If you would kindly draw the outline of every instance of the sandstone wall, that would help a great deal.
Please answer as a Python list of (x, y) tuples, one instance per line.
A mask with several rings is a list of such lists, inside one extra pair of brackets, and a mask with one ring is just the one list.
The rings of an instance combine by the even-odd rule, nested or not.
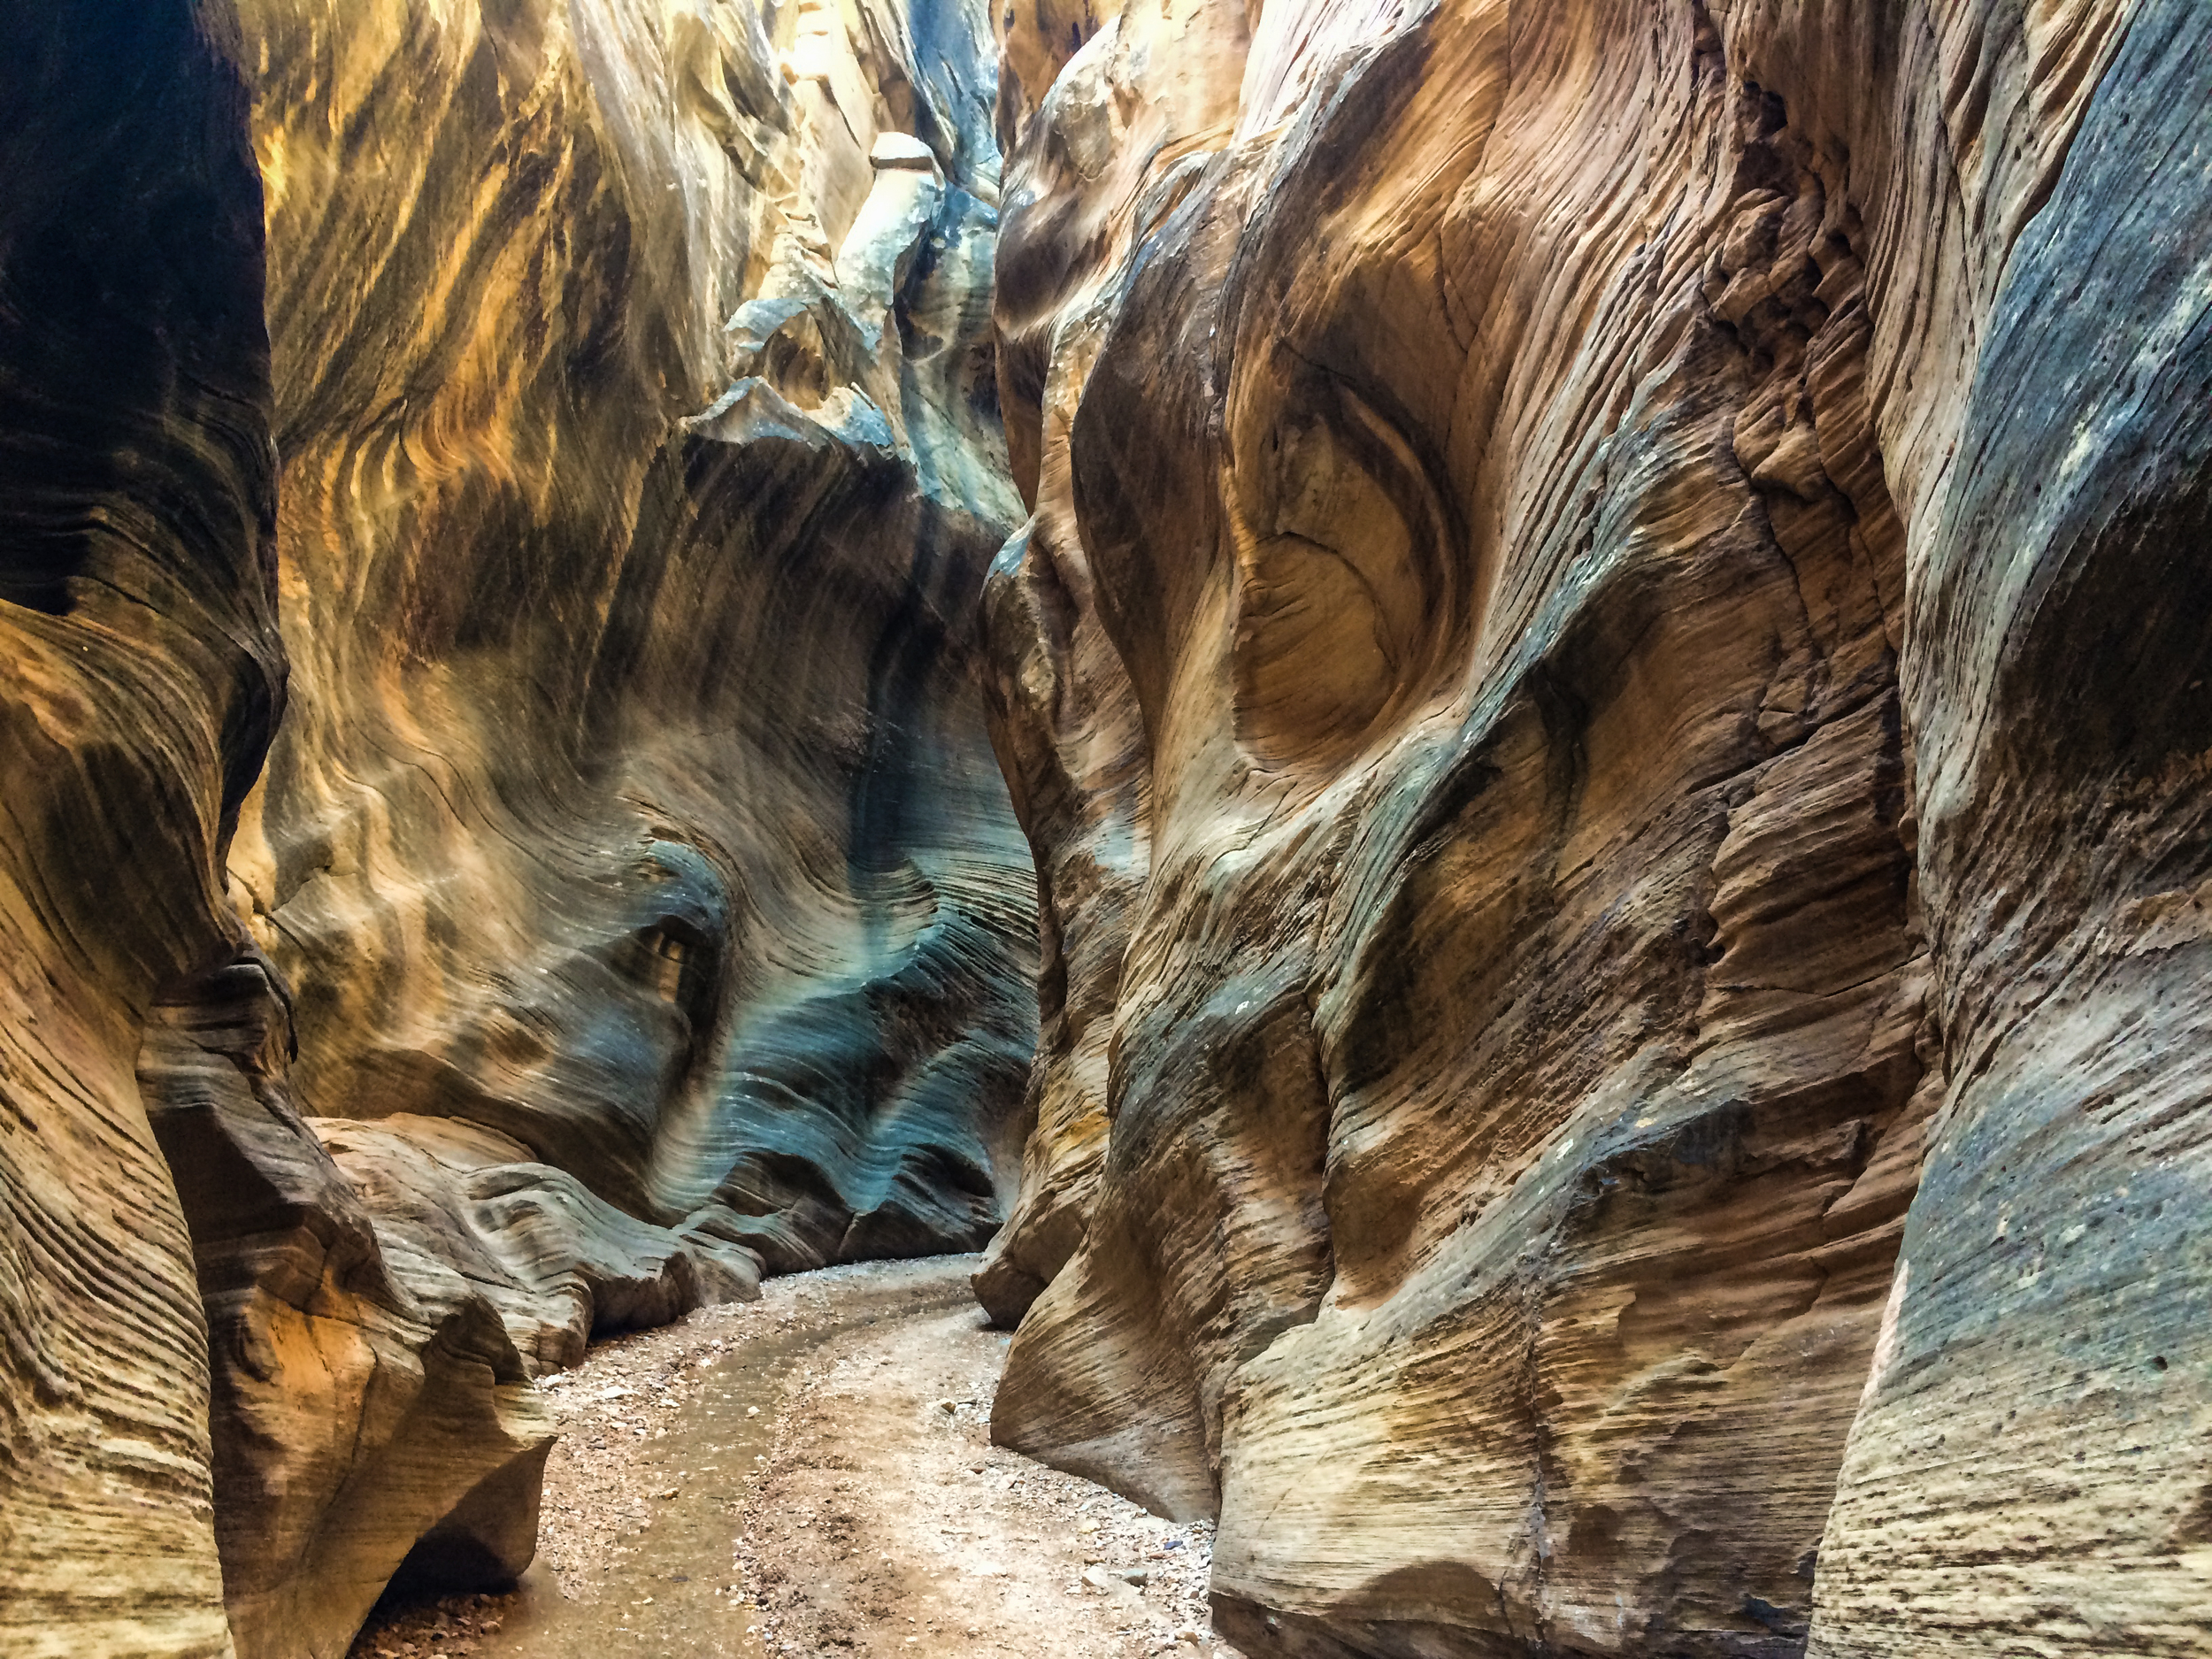
[(2208, 1048), (2206, 664), (2212, 19), (2185, 0), (1150, 4), (1021, 7), (1002, 16), (1008, 175), (996, 300), (1009, 449), (1032, 513), (988, 588), (1000, 742), (1043, 876), (1045, 1018), (1024, 1198), (978, 1289), (1018, 1331), (994, 1419), (998, 1438), (1182, 1515), (1217, 1514), (1217, 1613), (1248, 1652), (1295, 1655), (2200, 1653), (2212, 1638)]
[(726, 1201), (777, 1268), (977, 1242), (997, 1215), (996, 1139), (1027, 1059), (1028, 859), (995, 777), (969, 659), (981, 572), (1018, 511), (996, 440), (985, 317), (996, 177), (979, 21), (959, 9), (640, 3), (338, 6), (253, 0), (240, 8), (271, 227), (270, 306), (282, 479), (279, 541), (295, 700), (234, 861), (263, 942), (296, 986), (298, 1098), (326, 1118), (459, 1117), (509, 1135), (633, 1214), (665, 1223)]
[[(254, 139), (266, 189), (284, 616), (294, 698), (231, 865), (257, 938), (293, 986), (290, 1094), (371, 1217), (396, 1279), (434, 1314), (467, 1289), (489, 1299), (520, 1376), (574, 1360), (590, 1333), (664, 1319), (774, 1271), (979, 1244), (1010, 1194), (1031, 1031), (1032, 875), (989, 750), (972, 657), (983, 570), (1018, 513), (997, 436), (987, 323), (996, 168), (980, 20), (962, 9), (647, 4), (332, 6), (249, 0), (235, 48), (254, 84)], [(395, 1570), (455, 1579), (512, 1571), (508, 1541), (443, 1517), (533, 1505), (542, 1434), (444, 1404), (457, 1455), (369, 1460), (311, 1475), (293, 1376), (218, 1391), (218, 1498), (241, 1645), (276, 1654), (348, 1633), (368, 1599), (332, 1605), (324, 1532), (365, 1486), (394, 1511), (377, 1554), (348, 1565), (368, 1598)], [(234, 1393), (247, 1444), (224, 1504), (223, 1408)], [(282, 1489), (300, 1520), (288, 1536), (269, 1498)]]
[(224, 901), (224, 849), (284, 702), (273, 580), (272, 402), (263, 319), (260, 192), (245, 134), (246, 91), (179, 0), (126, 8), (67, 0), (0, 6), (0, 1649), (12, 1655), (228, 1653), (210, 1504), (206, 1339), (184, 1217), (134, 1080), (142, 1033), (161, 993), (237, 950), (244, 933)]
[(529, 1561), (549, 1425), (529, 1379), (574, 1360), (589, 1337), (753, 1291), (760, 1272), (980, 1244), (1016, 1190), (1033, 1019), (1034, 877), (986, 733), (976, 618), (986, 566), (1021, 514), (999, 436), (987, 305), (997, 181), (987, 25), (974, 6), (653, 0), (229, 0), (126, 19), (89, 6), (23, 14), (1, 121), (12, 176), (0, 223), (0, 626), (8, 632), (5, 1122), (0, 1149), (0, 1647), (11, 1653), (337, 1655), (387, 1582), (497, 1583)]
[(2207, 1086), (2212, 326), (2212, 19), (2194, 0), (1286, 0), (1282, 4), (746, 0), (67, 0), (0, 12), (0, 1647), (12, 1655), (336, 1655), (388, 1581), (493, 1582), (527, 1561), (549, 1425), (529, 1381), (603, 1330), (666, 1318), (779, 1269), (978, 1243), (1012, 1203), (977, 1290), (1018, 1333), (995, 1420), (1001, 1439), (1220, 1527), (1217, 1614), (1253, 1655), (2202, 1653), (2212, 1636), (2212, 1340)]

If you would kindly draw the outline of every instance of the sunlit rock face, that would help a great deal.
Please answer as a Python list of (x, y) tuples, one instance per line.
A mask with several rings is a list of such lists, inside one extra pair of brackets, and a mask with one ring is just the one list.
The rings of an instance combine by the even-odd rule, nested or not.
[[(590, 1333), (666, 1319), (777, 1271), (980, 1245), (1014, 1190), (1033, 1013), (1033, 875), (989, 746), (973, 655), (982, 576), (1019, 511), (998, 436), (987, 305), (996, 180), (986, 24), (962, 8), (246, 3), (238, 27), (266, 201), (283, 604), (293, 701), (230, 864), (255, 935), (292, 987), (290, 1098), (372, 1223), (396, 1278), (433, 1312), (466, 1287), (496, 1314), (517, 1378), (574, 1361)], [(473, 1396), (456, 1442), (501, 1454), (457, 1493), (397, 1455), (330, 1463), (311, 1436), (264, 1425), (300, 1387), (280, 1370), (264, 1390), (218, 1378), (218, 1509), (241, 1647), (276, 1654), (341, 1645), (391, 1571), (459, 1582), (508, 1576), (543, 1442)], [(398, 1524), (337, 1573), (317, 1553), (359, 1487), (388, 1504)], [(244, 1458), (226, 1504), (223, 1404), (234, 1394)], [(273, 1490), (303, 1517), (296, 1537), (272, 1525)]]
[(993, 1419), (997, 1438), (1184, 1515), (1217, 1514), (1217, 1615), (1254, 1655), (2200, 1653), (2212, 1638), (2212, 1210), (2208, 674), (2212, 423), (2212, 16), (2189, 0), (1309, 4), (1008, 10), (1000, 123), (1010, 149), (996, 300), (1009, 451), (1031, 511), (987, 592), (999, 741), (1042, 874), (1044, 1013), (1024, 1198), (978, 1289), (1018, 1331)]
[(977, 8), (654, 0), (246, 0), (9, 13), (0, 211), (0, 913), (8, 999), (0, 1039), (0, 1649), (335, 1656), (388, 1581), (466, 1586), (510, 1580), (534, 1551), (539, 1472), (554, 1430), (530, 1383), (603, 1333), (754, 1292), (761, 1271), (979, 1246), (1014, 1194), (1034, 1021), (1034, 873), (987, 733), (979, 628), (985, 572), (1022, 514), (1000, 437), (987, 294), (995, 229), (995, 48)]
[(667, 1224), (721, 1202), (774, 1268), (979, 1243), (998, 1215), (997, 1141), (1027, 1064), (1032, 877), (989, 749), (971, 661), (981, 575), (1018, 511), (998, 442), (986, 314), (996, 177), (984, 24), (956, 8), (656, 4), (319, 5), (268, 0), (242, 7), (270, 228), (270, 303), (282, 478), (279, 545), (295, 700), (234, 859), (261, 938), (296, 987), (300, 1104), (323, 1118), (456, 1117), (507, 1135), (631, 1214)]

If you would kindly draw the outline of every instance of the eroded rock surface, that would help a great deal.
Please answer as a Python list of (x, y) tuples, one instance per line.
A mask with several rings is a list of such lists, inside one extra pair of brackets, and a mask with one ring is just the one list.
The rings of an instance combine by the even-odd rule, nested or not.
[(975, 593), (1018, 508), (999, 456), (985, 319), (996, 181), (979, 21), (960, 12), (684, 4), (333, 7), (271, 0), (242, 8), (271, 228), (271, 291), (293, 706), (234, 861), (260, 938), (296, 987), (301, 1103), (326, 1118), (455, 1118), (503, 1133), (630, 1214), (664, 1225), (726, 1202), (774, 1268), (979, 1243), (998, 1216), (1000, 1140), (1028, 1056), (1029, 861), (996, 780), (971, 664)]
[[(425, 1229), (339, 1164), (292, 1106), (284, 1079), (292, 1044), (279, 977), (253, 948), (165, 995), (152, 1010), (137, 1070), (146, 1110), (189, 1223), (192, 1253), (207, 1318), (215, 1524), (232, 1633), (241, 1653), (342, 1653), (346, 1638), (404, 1563), (427, 1578), (494, 1583), (522, 1571), (535, 1548), (537, 1479), (551, 1440), (551, 1423), (528, 1385), (530, 1369), (490, 1290), (518, 1273), (507, 1261), (472, 1259), (454, 1246), (476, 1236), (459, 1217)], [(557, 1299), (545, 1310), (518, 1309), (518, 1325), (558, 1317)]]
[(997, 300), (1009, 449), (1033, 515), (991, 577), (998, 737), (1043, 877), (1045, 1016), (1025, 1196), (978, 1289), (1018, 1330), (994, 1422), (998, 1438), (1182, 1516), (1218, 1514), (1217, 1614), (1255, 1654), (2197, 1654), (2212, 1638), (2209, 1082), (2206, 668), (2212, 20), (2187, 2), (1148, 5), (1114, 14), (1039, 4), (1008, 10), (1000, 122), (1010, 146)]
[(275, 473), (262, 289), (260, 193), (245, 127), (246, 91), (179, 0), (127, 7), (65, 0), (0, 6), (0, 1650), (12, 1655), (228, 1653), (210, 1498), (207, 1343), (183, 1212), (141, 1104), (134, 1072), (149, 1011), (163, 992), (233, 956), (244, 934), (223, 898), (224, 849), (283, 702), (273, 565)]
[(2199, 1655), (2212, 1642), (2212, 1230), (2207, 1210), (2212, 666), (2212, 19), (2195, 0), (1342, 0), (895, 4), (891, 0), (67, 0), (0, 7), (0, 1647), (11, 1655), (335, 1655), (387, 1582), (495, 1583), (529, 1559), (550, 1425), (531, 1381), (602, 1333), (752, 1291), (760, 1271), (979, 1246), (1012, 1205), (975, 1288), (1015, 1338), (994, 1432), (1179, 1517), (1217, 1517), (1216, 1617), (1253, 1654)]
[[(472, 1293), (496, 1313), (526, 1373), (574, 1362), (590, 1333), (662, 1321), (779, 1270), (979, 1244), (1009, 1196), (1029, 1031), (1029, 862), (996, 780), (970, 659), (982, 572), (1018, 511), (995, 436), (986, 326), (995, 172), (979, 22), (959, 12), (787, 6), (241, 6), (270, 226), (270, 289), (293, 704), (234, 863), (257, 934), (296, 988), (295, 1100), (372, 1217), (396, 1279), (434, 1301)], [(417, 1499), (416, 1532), (440, 1521), (443, 1494)]]
[(756, 1292), (760, 1271), (979, 1247), (1015, 1193), (1033, 1019), (1033, 874), (988, 741), (976, 652), (983, 574), (1021, 512), (999, 437), (987, 303), (997, 180), (988, 25), (974, 6), (536, 0), (212, 0), (153, 7), (139, 24), (77, 4), (11, 19), (0, 235), (0, 626), (7, 629), (5, 1140), (1, 1141), (0, 1645), (11, 1652), (335, 1655), (393, 1575), (435, 1586), (504, 1581), (530, 1560), (549, 1425), (531, 1383), (603, 1333)]

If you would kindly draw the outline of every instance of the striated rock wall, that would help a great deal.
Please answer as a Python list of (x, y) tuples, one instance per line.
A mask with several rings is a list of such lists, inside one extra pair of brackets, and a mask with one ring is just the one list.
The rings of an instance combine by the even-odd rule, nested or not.
[(271, 230), (270, 316), (283, 471), (279, 540), (296, 698), (234, 861), (264, 944), (296, 985), (300, 1101), (325, 1118), (455, 1117), (506, 1134), (630, 1213), (664, 1224), (726, 1201), (775, 1267), (977, 1243), (997, 1217), (997, 1139), (1027, 1058), (1028, 859), (995, 777), (969, 658), (981, 572), (1018, 511), (999, 457), (985, 319), (996, 175), (977, 21), (952, 11), (681, 4), (333, 7), (273, 1), (241, 7)]
[(230, 1632), (240, 1654), (342, 1654), (361, 1618), (401, 1568), (477, 1585), (518, 1575), (534, 1554), (538, 1482), (553, 1426), (534, 1395), (515, 1331), (559, 1317), (558, 1302), (541, 1311), (487, 1292), (516, 1273), (510, 1263), (454, 1247), (474, 1237), (465, 1222), (413, 1230), (372, 1185), (354, 1184), (295, 1110), (284, 1079), (293, 1045), (279, 978), (253, 947), (165, 994), (151, 1010), (136, 1070), (144, 1106), (185, 1211), (207, 1325), (214, 1519)]
[[(334, 1415), (370, 1430), (333, 1464), (303, 1420), (291, 1366), (218, 1368), (218, 1504), (241, 1650), (336, 1652), (391, 1573), (457, 1582), (511, 1576), (528, 1556), (544, 1433), (504, 1402), (508, 1383), (574, 1360), (591, 1333), (666, 1319), (776, 1271), (979, 1244), (1011, 1195), (1029, 1044), (1033, 877), (990, 754), (971, 655), (982, 572), (1018, 513), (996, 434), (987, 318), (995, 177), (980, 21), (958, 10), (679, 4), (247, 4), (234, 48), (255, 88), (254, 138), (266, 188), (284, 610), (294, 698), (231, 865), (257, 938), (292, 987), (290, 1095), (375, 1229), (400, 1317), (480, 1355), (465, 1380), (420, 1346), (419, 1405), (344, 1397)], [(265, 1283), (237, 1346), (253, 1353), (296, 1316)], [(456, 1450), (429, 1448), (419, 1417), (439, 1421)]]
[(1199, 5), (1008, 11), (1000, 127), (1010, 146), (996, 302), (1009, 450), (1032, 514), (991, 575), (997, 736), (1042, 876), (1044, 1020), (1023, 1199), (978, 1288), (1016, 1335), (994, 1432), (1177, 1515), (1217, 1513), (1217, 1617), (1255, 1655), (2199, 1653), (2212, 1638), (2208, 1048), (2206, 590), (2209, 20), (2186, 0)]
[(977, 1292), (1018, 1337), (994, 1422), (1000, 1438), (1180, 1513), (1218, 1515), (1217, 1617), (1251, 1654), (2200, 1654), (2212, 1640), (2207, 966), (2212, 426), (2212, 20), (2193, 0), (1287, 0), (1275, 6), (697, 0), (67, 0), (0, 12), (0, 1651), (334, 1656), (388, 1582), (497, 1582), (529, 1560), (549, 1425), (530, 1384), (589, 1340), (829, 1260), (993, 1244)]
[(0, 6), (0, 1650), (12, 1655), (229, 1653), (210, 1507), (207, 1348), (185, 1218), (134, 1079), (143, 1031), (160, 996), (238, 951), (244, 933), (224, 901), (224, 852), (284, 701), (273, 564), (275, 468), (263, 294), (261, 194), (245, 132), (246, 90), (179, 0), (126, 7), (64, 0)]
[(985, 569), (1021, 515), (998, 432), (988, 304), (997, 172), (987, 24), (974, 6), (653, 0), (227, 0), (124, 19), (75, 4), (22, 16), (0, 125), (14, 183), (0, 210), (0, 596), (8, 786), (0, 1187), (0, 1650), (334, 1656), (388, 1582), (497, 1583), (529, 1562), (549, 1425), (529, 1379), (574, 1360), (590, 1336), (755, 1292), (759, 1272), (979, 1245), (1015, 1193), (1033, 1022), (1034, 877), (987, 736), (976, 621)]

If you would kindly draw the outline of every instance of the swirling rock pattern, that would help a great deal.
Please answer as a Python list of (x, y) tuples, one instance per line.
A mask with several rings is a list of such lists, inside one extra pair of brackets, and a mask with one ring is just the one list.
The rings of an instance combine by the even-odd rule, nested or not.
[(725, 1202), (772, 1267), (979, 1244), (1014, 1181), (999, 1159), (1029, 1053), (1030, 863), (996, 778), (972, 667), (974, 595), (1018, 509), (996, 443), (986, 317), (996, 171), (979, 21), (958, 11), (706, 5), (320, 6), (271, 2), (242, 7), (271, 229), (271, 298), (293, 704), (234, 859), (259, 937), (296, 987), (301, 1106), (328, 1118), (459, 1118), (506, 1136), (630, 1214), (664, 1225)]
[(1182, 1515), (1217, 1513), (1217, 1617), (1255, 1655), (2199, 1653), (2210, 1640), (2212, 1049), (2206, 1031), (2208, 530), (2212, 356), (2212, 17), (2186, 0), (1935, 0), (1439, 6), (1405, 0), (1151, 7), (1114, 14), (1009, 9), (1000, 120), (1010, 144), (997, 298), (1009, 450), (1033, 514), (989, 584), (998, 737), (1041, 872), (1047, 976), (1027, 1189), (978, 1290), (1018, 1331), (993, 1419), (997, 1438)]
[(530, 1384), (602, 1333), (754, 1292), (760, 1271), (979, 1246), (1015, 1193), (1033, 1022), (1034, 877), (986, 731), (977, 621), (986, 568), (1021, 513), (999, 435), (987, 303), (997, 176), (988, 26), (974, 6), (536, 0), (180, 0), (134, 19), (88, 4), (11, 13), (0, 250), (0, 627), (6, 628), (4, 959), (0, 1160), (0, 1647), (36, 1653), (336, 1655), (388, 1581), (495, 1582), (529, 1561), (549, 1425)]
[(599, 1330), (665, 1318), (777, 1268), (979, 1244), (1021, 1187), (977, 1291), (1018, 1333), (994, 1421), (1002, 1438), (1182, 1514), (1218, 1514), (1217, 1617), (1253, 1654), (2197, 1655), (2212, 1640), (2212, 1230), (2207, 1216), (2212, 630), (2212, 19), (2194, 0), (1291, 0), (1271, 6), (697, 0), (59, 0), (0, 10), (0, 1644), (11, 1654), (336, 1655), (387, 1582), (496, 1580), (528, 1559), (548, 1426), (530, 1385)]
[[(316, 5), (242, 4), (237, 55), (253, 71), (255, 140), (266, 187), (285, 618), (295, 698), (231, 864), (257, 936), (294, 988), (291, 1097), (372, 1221), (403, 1315), (444, 1333), (467, 1307), (489, 1358), (463, 1413), (425, 1381), (470, 1456), (427, 1454), (413, 1428), (292, 1508), (336, 1516), (373, 1492), (396, 1519), (336, 1571), (276, 1534), (264, 1488), (314, 1489), (295, 1463), (306, 1431), (258, 1432), (241, 1464), (225, 1558), (242, 1651), (337, 1651), (387, 1576), (509, 1577), (526, 1556), (543, 1435), (503, 1403), (506, 1383), (574, 1360), (590, 1333), (665, 1319), (773, 1271), (979, 1245), (1013, 1191), (1032, 1016), (1033, 877), (989, 749), (972, 657), (982, 574), (1018, 511), (996, 435), (987, 324), (995, 175), (980, 20), (954, 10), (699, 5)], [(238, 1585), (292, 1599), (262, 1624)], [(266, 1410), (298, 1390), (274, 1375)]]
[(224, 849), (283, 703), (273, 570), (275, 468), (263, 294), (261, 194), (246, 135), (246, 89), (180, 0), (128, 7), (64, 0), (0, 6), (0, 1650), (12, 1655), (228, 1653), (210, 1502), (207, 1344), (185, 1220), (134, 1081), (143, 1031), (161, 995), (236, 954), (245, 939), (223, 895)]
[[(339, 1163), (296, 1114), (284, 1080), (293, 1042), (280, 977), (253, 947), (165, 995), (151, 1011), (137, 1068), (142, 1097), (186, 1214), (208, 1330), (215, 1530), (231, 1632), (240, 1654), (342, 1653), (352, 1631), (396, 1572), (476, 1583), (518, 1574), (534, 1553), (537, 1487), (552, 1428), (528, 1384), (530, 1369), (504, 1315), (521, 1294), (496, 1301), (486, 1290), (521, 1277), (508, 1262), (457, 1247), (476, 1236), (465, 1224), (410, 1229), (406, 1213)], [(559, 1317), (557, 1299), (511, 1310), (518, 1330)]]

